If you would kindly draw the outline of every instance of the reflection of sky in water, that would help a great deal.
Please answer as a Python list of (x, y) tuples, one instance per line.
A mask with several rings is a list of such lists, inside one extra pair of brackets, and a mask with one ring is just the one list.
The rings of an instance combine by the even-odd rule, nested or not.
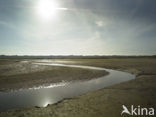
[[(63, 99), (64, 98), (69, 98), (75, 96), (79, 96), (77, 95), (83, 94), (89, 91), (93, 91), (108, 86), (118, 83), (130, 80), (134, 78), (135, 76), (131, 74), (123, 72), (106, 69), (101, 68), (97, 68), (97, 69), (102, 70), (107, 70), (110, 74), (106, 76), (98, 78), (99, 79), (94, 79), (87, 81), (70, 82), (68, 83), (64, 82), (48, 86), (37, 87), (33, 89), (25, 89), (17, 91), (11, 92), (1, 92), (0, 95), (0, 111), (3, 111), (8, 109), (24, 107), (33, 106), (40, 106), (44, 107), (48, 105), (48, 104), (52, 104), (57, 102)], [(94, 69), (97, 67), (83, 67), (85, 68), (89, 68)], [(75, 67), (70, 65), (69, 67)], [(62, 66), (67, 66), (65, 65), (59, 65)], [(80, 66), (74, 66), (77, 67), (82, 67)]]

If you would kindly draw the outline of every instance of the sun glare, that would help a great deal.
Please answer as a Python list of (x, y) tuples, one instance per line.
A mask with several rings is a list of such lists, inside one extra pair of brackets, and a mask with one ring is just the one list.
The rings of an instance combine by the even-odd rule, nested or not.
[(58, 15), (58, 10), (57, 10), (59, 7), (57, 2), (55, 1), (57, 0), (40, 0), (37, 7), (37, 11), (40, 16), (45, 19), (50, 19), (56, 17), (57, 13)]

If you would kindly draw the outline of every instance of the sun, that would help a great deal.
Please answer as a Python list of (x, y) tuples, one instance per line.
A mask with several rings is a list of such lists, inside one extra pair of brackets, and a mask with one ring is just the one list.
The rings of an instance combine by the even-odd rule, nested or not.
[(59, 7), (57, 2), (55, 1), (57, 0), (40, 0), (37, 6), (37, 11), (38, 15), (45, 19), (48, 19), (55, 18), (58, 13), (58, 10), (57, 10)]

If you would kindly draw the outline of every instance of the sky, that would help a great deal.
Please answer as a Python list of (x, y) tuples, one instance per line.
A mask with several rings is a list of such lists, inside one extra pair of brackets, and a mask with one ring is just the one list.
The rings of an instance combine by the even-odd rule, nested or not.
[(156, 0), (0, 0), (0, 55), (155, 55), (156, 53)]

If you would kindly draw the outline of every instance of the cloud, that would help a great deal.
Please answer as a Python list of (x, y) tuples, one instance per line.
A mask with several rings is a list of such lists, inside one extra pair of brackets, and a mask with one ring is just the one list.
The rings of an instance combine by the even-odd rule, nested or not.
[[(6, 17), (6, 21), (0, 21), (0, 26), (4, 26), (7, 27), (6, 33), (10, 27), (17, 30), (11, 31), (12, 36), (8, 35), (6, 36), (4, 32), (1, 37), (7, 37), (5, 40), (9, 39), (5, 46), (7, 48), (11, 39), (14, 36), (16, 44), (17, 52), (23, 48), (23, 53), (30, 54), (94, 54), (135, 54), (155, 52), (156, 48), (155, 43), (155, 36), (156, 24), (151, 21), (155, 21), (155, 16), (154, 11), (155, 7), (150, 4), (153, 2), (145, 2), (145, 0), (128, 0), (124, 1), (104, 0), (70, 0), (62, 6), (57, 10), (67, 10), (67, 12), (61, 12), (58, 16), (57, 20), (43, 21), (34, 16), (33, 11), (27, 12), (29, 10), (34, 10), (32, 9), (23, 9), (16, 11), (16, 9), (6, 9), (10, 12), (1, 12), (1, 16), (4, 20)], [(18, 41), (22, 42), (21, 43), (22, 47), (19, 47)], [(1, 38), (0, 42), (4, 42), (3, 38)], [(8, 51), (12, 51), (11, 47)], [(4, 30), (2, 28), (2, 34)], [(143, 1), (139, 3), (138, 1)]]
[(102, 21), (97, 21), (95, 22), (97, 26), (101, 27), (104, 26), (104, 22)]
[(12, 23), (0, 20), (0, 25), (10, 28), (15, 28), (15, 27)]

